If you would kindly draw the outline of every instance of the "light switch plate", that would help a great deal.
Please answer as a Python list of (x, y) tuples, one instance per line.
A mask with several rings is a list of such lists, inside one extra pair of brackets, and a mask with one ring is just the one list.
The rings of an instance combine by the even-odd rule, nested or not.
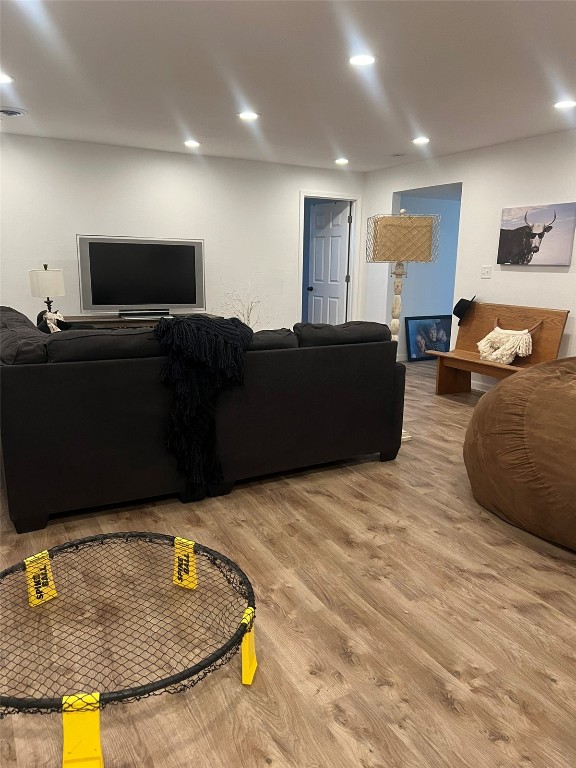
[(481, 279), (491, 279), (492, 275), (492, 266), (490, 265), (483, 265), (481, 268)]

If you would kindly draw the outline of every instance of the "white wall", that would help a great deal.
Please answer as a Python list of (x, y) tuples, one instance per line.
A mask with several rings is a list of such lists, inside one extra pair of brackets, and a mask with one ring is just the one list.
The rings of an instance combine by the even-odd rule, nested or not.
[[(462, 182), (462, 200), (454, 298), (477, 296), (478, 301), (567, 309), (571, 312), (559, 356), (576, 356), (576, 258), (574, 254), (570, 267), (529, 267), (497, 266), (496, 262), (502, 209), (506, 207), (537, 205), (576, 201), (576, 131), (568, 131), (520, 141), (367, 174), (364, 196), (365, 216), (391, 212), (394, 191)], [(363, 272), (362, 293), (365, 319), (386, 322), (389, 317), (386, 283), (390, 269), (380, 264), (365, 264)], [(492, 265), (492, 280), (480, 279), (481, 265)], [(409, 292), (409, 281), (404, 289)]]
[(71, 316), (80, 312), (76, 246), (76, 233), (144, 237), (205, 239), (207, 311), (225, 313), (226, 288), (244, 292), (250, 282), (253, 294), (263, 298), (260, 327), (291, 326), (300, 320), (300, 219), (301, 191), (355, 198), (361, 195), (365, 175), (339, 170), (334, 171), (256, 162), (199, 157), (86, 143), (6, 135), (2, 137), (1, 284), (0, 303), (17, 308), (34, 320), (44, 304), (30, 296), (28, 270), (45, 264), (65, 271), (66, 296), (55, 301), (54, 307)]
[[(363, 196), (360, 253), (361, 298), (354, 318), (388, 321), (387, 295), (388, 267), (364, 262), (366, 216), (391, 211), (393, 192), (452, 183), (463, 183), (455, 298), (477, 296), (479, 300), (571, 309), (561, 356), (576, 355), (576, 256), (570, 268), (509, 267), (495, 265), (502, 207), (576, 201), (576, 131), (569, 131), (366, 174), (184, 155), (93, 144), (6, 135), (2, 137), (1, 284), (0, 302), (16, 307), (34, 320), (43, 303), (29, 295), (28, 270), (45, 262), (65, 270), (67, 294), (54, 305), (66, 314), (78, 314), (79, 302), (75, 237), (77, 233), (152, 237), (203, 238), (206, 242), (206, 273), (208, 310), (222, 312), (227, 287), (245, 289), (250, 280), (253, 292), (264, 299), (262, 327), (290, 326), (299, 319), (302, 190), (314, 195), (337, 195), (348, 199)], [(493, 265), (493, 279), (480, 280), (480, 266)]]

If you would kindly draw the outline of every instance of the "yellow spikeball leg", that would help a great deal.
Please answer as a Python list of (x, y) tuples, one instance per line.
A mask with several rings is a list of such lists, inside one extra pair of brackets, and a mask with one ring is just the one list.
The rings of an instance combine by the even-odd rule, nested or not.
[(100, 716), (99, 693), (81, 693), (69, 696), (64, 696), (62, 700), (63, 722), (63, 768), (104, 768), (100, 736)]
[(48, 551), (45, 550), (24, 560), (25, 566), (29, 605), (33, 607), (47, 603), (50, 600), (57, 596), (57, 594)]
[(242, 658), (242, 683), (246, 685), (251, 685), (254, 677), (257, 666), (257, 662), (255, 650), (254, 633), (254, 628), (252, 628), (243, 638), (241, 650)]
[(246, 685), (252, 684), (257, 666), (257, 661), (255, 649), (254, 630), (254, 608), (247, 608), (244, 613), (242, 622), (248, 625), (252, 622), (251, 628), (243, 637), (241, 648), (242, 670), (242, 683)]
[(198, 585), (196, 569), (196, 562), (194, 550), (194, 542), (180, 537), (175, 537), (174, 542), (174, 556), (173, 583), (179, 586), (189, 589), (196, 589)]

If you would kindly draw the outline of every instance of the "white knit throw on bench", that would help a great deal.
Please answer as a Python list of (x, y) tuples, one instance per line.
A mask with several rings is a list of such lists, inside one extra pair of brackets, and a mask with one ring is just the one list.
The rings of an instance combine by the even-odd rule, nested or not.
[(525, 357), (531, 354), (532, 350), (532, 338), (528, 329), (522, 330), (506, 330), (496, 326), (492, 331), (477, 344), (481, 359), (506, 364), (510, 364), (516, 356)]

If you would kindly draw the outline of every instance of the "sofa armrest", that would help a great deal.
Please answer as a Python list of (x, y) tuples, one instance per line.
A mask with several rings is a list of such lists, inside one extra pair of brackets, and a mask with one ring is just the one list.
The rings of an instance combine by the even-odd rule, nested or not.
[(397, 445), (392, 445), (380, 453), (381, 462), (395, 459), (400, 447), (403, 419), (406, 370), (406, 366), (402, 363), (397, 362), (395, 367), (394, 378), (393, 411), (392, 409), (392, 433), (396, 435), (400, 434), (400, 440)]

